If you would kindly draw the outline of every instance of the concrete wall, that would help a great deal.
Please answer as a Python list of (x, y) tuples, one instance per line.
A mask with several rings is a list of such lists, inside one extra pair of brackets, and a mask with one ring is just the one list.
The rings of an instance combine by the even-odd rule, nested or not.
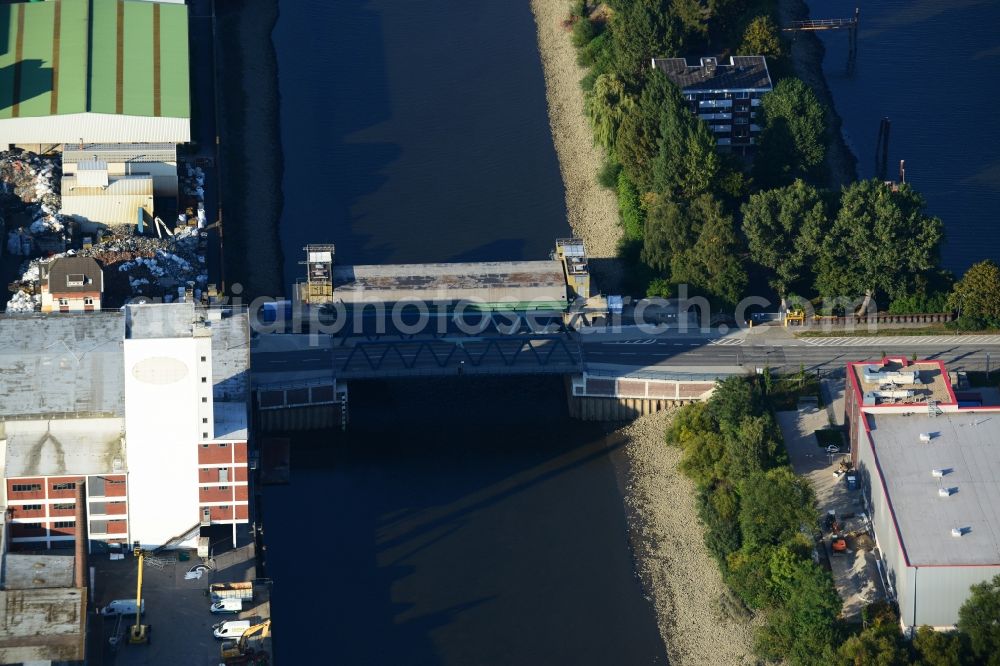
[(213, 412), (211, 353), (211, 337), (165, 339), (127, 339), (124, 343), (125, 375), (125, 426), (129, 479), (130, 537), (146, 546), (161, 545), (171, 538), (188, 530), (199, 522), (197, 476), (199, 443), (211, 439)]
[(691, 401), (630, 398), (612, 398), (578, 397), (569, 395), (569, 413), (571, 417), (586, 421), (625, 421), (634, 419), (644, 415), (654, 413), (671, 407), (678, 406)]

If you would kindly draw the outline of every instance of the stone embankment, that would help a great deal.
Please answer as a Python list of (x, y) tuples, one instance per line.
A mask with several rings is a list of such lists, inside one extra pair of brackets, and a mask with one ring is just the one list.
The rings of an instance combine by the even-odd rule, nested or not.
[(703, 544), (703, 528), (698, 518), (695, 485), (679, 471), (680, 451), (665, 444), (664, 432), (672, 412), (667, 411), (641, 417), (620, 431), (629, 439), (624, 449), (627, 462), (625, 497), (632, 543), (639, 575), (653, 602), (660, 631), (667, 648), (670, 663), (676, 666), (757, 663), (752, 651), (753, 631), (757, 620), (736, 601), (723, 581), (717, 565)]
[(543, 66), (550, 125), (564, 183), (568, 221), (574, 234), (585, 241), (589, 256), (593, 259), (592, 270), (601, 289), (606, 293), (614, 293), (621, 279), (621, 268), (617, 259), (617, 250), (622, 235), (615, 193), (598, 185), (597, 174), (604, 161), (603, 150), (594, 144), (592, 130), (584, 115), (584, 95), (579, 83), (587, 71), (576, 63), (576, 53), (564, 24), (569, 14), (569, 0), (532, 0), (531, 7), (536, 20), (539, 49)]

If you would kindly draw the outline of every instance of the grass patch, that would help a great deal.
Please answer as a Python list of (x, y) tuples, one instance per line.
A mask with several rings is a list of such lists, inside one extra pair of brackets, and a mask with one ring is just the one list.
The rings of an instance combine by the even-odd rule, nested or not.
[(791, 376), (783, 376), (775, 379), (772, 386), (767, 395), (768, 401), (774, 411), (792, 411), (798, 408), (799, 397), (815, 397), (821, 409), (824, 405), (820, 390), (820, 381), (817, 375), (805, 373), (799, 373)]

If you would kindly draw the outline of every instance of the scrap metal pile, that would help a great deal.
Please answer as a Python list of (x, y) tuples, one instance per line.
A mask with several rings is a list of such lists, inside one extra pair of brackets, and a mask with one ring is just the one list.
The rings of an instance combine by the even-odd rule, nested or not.
[[(197, 299), (206, 287), (208, 276), (198, 228), (183, 225), (162, 238), (138, 234), (133, 227), (109, 227), (96, 234), (81, 249), (65, 250), (75, 222), (60, 215), (61, 199), (59, 193), (61, 170), (59, 158), (39, 156), (28, 152), (0, 152), (0, 195), (9, 209), (24, 212), (31, 222), (8, 232), (6, 252), (12, 256), (41, 257), (26, 260), (19, 271), (20, 277), (9, 285), (13, 295), (7, 304), (7, 312), (28, 312), (37, 310), (40, 299), (38, 292), (39, 266), (62, 256), (83, 256), (95, 258), (104, 270), (104, 305), (114, 307), (133, 297), (142, 296), (172, 300), (190, 289)], [(201, 201), (203, 195), (204, 174), (200, 168), (187, 166), (184, 188)]]

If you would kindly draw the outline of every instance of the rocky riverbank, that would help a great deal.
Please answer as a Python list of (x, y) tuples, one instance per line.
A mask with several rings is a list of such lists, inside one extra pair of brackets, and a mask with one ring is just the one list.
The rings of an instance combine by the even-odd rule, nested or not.
[(240, 284), (246, 297), (282, 295), (282, 254), (278, 230), (282, 207), (281, 189), (283, 169), (279, 121), (279, 99), (277, 61), (270, 35), (278, 17), (278, 0), (221, 0), (217, 6), (218, 22), (217, 35), (218, 97), (220, 126), (223, 236), (227, 291)]
[(579, 83), (587, 71), (576, 63), (576, 52), (562, 23), (569, 15), (569, 0), (531, 0), (531, 7), (536, 20), (538, 42), (544, 73), (550, 125), (564, 183), (568, 221), (575, 235), (583, 238), (592, 261), (592, 268), (599, 285), (605, 293), (613, 293), (620, 280), (621, 268), (617, 259), (618, 244), (622, 236), (616, 197), (612, 191), (600, 186), (596, 178), (604, 160), (602, 149), (594, 144), (592, 131), (584, 115), (584, 95)]
[(665, 444), (663, 436), (671, 414), (662, 412), (640, 418), (619, 431), (628, 439), (623, 456), (616, 459), (623, 485), (632, 545), (640, 578), (653, 602), (661, 635), (665, 643), (670, 663), (676, 666), (730, 664), (756, 664), (752, 646), (756, 618), (738, 603), (723, 581), (717, 565), (703, 544), (703, 527), (698, 518), (695, 485), (679, 471), (680, 451)]

